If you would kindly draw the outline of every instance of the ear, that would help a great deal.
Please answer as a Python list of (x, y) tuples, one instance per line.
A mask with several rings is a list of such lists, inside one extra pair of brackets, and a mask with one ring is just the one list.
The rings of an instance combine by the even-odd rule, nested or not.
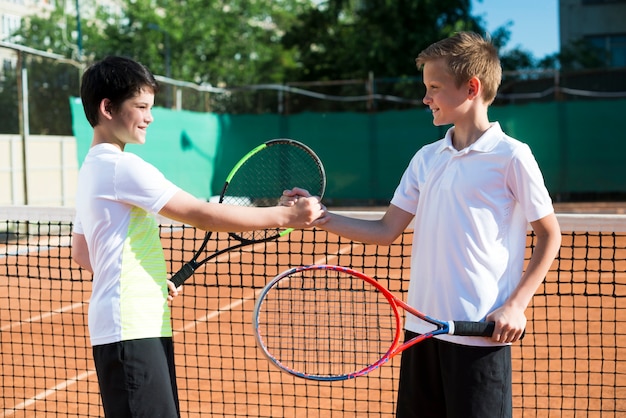
[(112, 119), (112, 107), (111, 100), (106, 98), (100, 102), (100, 104), (99, 109), (100, 113), (104, 118), (108, 119)]
[(467, 83), (468, 93), (468, 97), (471, 101), (472, 100), (478, 96), (479, 96), (482, 86), (481, 81), (475, 76), (470, 78), (470, 79)]

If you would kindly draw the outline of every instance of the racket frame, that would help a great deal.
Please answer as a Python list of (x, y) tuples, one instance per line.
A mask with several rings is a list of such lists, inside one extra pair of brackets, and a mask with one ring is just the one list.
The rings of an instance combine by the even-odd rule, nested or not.
[[(229, 236), (238, 241), (239, 243), (215, 252), (202, 259), (198, 259), (203, 252), (212, 236), (212, 231), (207, 231), (200, 247), (195, 251), (192, 259), (181, 267), (169, 280), (177, 287), (178, 287), (195, 272), (196, 269), (210, 260), (230, 251), (249, 245), (272, 241), (287, 235), (292, 232), (295, 228), (288, 228), (279, 231), (274, 235), (269, 236), (262, 239), (247, 239), (236, 233), (230, 232)], [(254, 156), (263, 150), (274, 145), (283, 144), (287, 144), (301, 148), (306, 152), (318, 167), (320, 178), (320, 190), (313, 191), (322, 199), (326, 186), (326, 179), (325, 170), (322, 161), (311, 148), (300, 142), (289, 138), (280, 138), (267, 141), (255, 147), (246, 154), (236, 163), (227, 176), (220, 195), (218, 203), (223, 203), (230, 184), (233, 178), (242, 166)]]
[[(478, 336), (491, 336), (494, 328), (494, 322), (454, 321), (443, 321), (424, 314), (397, 297), (376, 280), (358, 271), (346, 267), (324, 264), (317, 264), (291, 268), (279, 274), (266, 284), (257, 297), (253, 311), (253, 330), (258, 345), (269, 361), (282, 370), (294, 376), (311, 380), (324, 381), (335, 381), (346, 380), (366, 375), (386, 363), (398, 354), (410, 347), (432, 337), (444, 334)], [(259, 318), (265, 297), (280, 281), (307, 270), (330, 270), (345, 273), (363, 280), (377, 289), (389, 303), (394, 316), (395, 327), (393, 340), (388, 350), (375, 362), (357, 371), (340, 375), (317, 375), (305, 373), (288, 367), (272, 354), (267, 347), (260, 332), (260, 325)], [(419, 335), (406, 342), (401, 342), (402, 334), (402, 317), (399, 308), (435, 326), (435, 329)]]

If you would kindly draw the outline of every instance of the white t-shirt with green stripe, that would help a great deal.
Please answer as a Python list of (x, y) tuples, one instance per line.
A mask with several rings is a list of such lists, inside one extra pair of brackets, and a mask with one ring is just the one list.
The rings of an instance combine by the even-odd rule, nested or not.
[(91, 264), (94, 271), (92, 293), (89, 308), (89, 331), (92, 345), (99, 345), (126, 340), (172, 336), (170, 310), (167, 301), (167, 271), (157, 223), (154, 217), (179, 189), (164, 177), (155, 167), (133, 154), (121, 151), (111, 144), (99, 144), (90, 149), (81, 167), (78, 178), (75, 231), (85, 236), (89, 250)]

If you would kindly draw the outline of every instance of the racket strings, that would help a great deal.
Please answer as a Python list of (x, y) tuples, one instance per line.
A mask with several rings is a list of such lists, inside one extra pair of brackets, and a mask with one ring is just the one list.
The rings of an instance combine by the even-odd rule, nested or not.
[[(231, 177), (222, 195), (222, 202), (242, 206), (268, 207), (277, 205), (284, 190), (299, 187), (307, 190), (313, 195), (322, 196), (325, 186), (325, 178), (323, 168), (318, 158), (305, 148), (292, 142), (277, 142), (262, 149), (246, 160)], [(236, 234), (242, 239), (247, 240), (258, 241), (272, 238), (281, 232), (277, 229), (269, 229)]]
[(327, 270), (307, 270), (283, 279), (266, 295), (259, 317), (259, 333), (268, 352), (285, 367), (299, 373), (314, 376), (342, 376), (361, 371), (379, 360), (393, 344), (396, 328), (394, 311), (383, 295), (367, 282), (344, 273)]

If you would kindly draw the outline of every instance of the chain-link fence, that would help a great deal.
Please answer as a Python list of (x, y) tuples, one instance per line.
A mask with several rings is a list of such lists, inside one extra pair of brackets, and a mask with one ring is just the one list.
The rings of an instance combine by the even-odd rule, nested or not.
[[(362, 79), (239, 86), (223, 88), (180, 81), (156, 76), (163, 87), (156, 100), (157, 106), (194, 111), (233, 114), (295, 114), (305, 112), (373, 112), (409, 109), (421, 106), (424, 89), (419, 73), (414, 77), (378, 78), (372, 73)], [(0, 134), (22, 133), (22, 127), (31, 135), (72, 135), (69, 97), (79, 97), (80, 77), (85, 66), (57, 55), (0, 42), (0, 57), (4, 62), (0, 74), (0, 108), (4, 109), (0, 116)], [(550, 70), (506, 72), (494, 106), (542, 101), (603, 99), (626, 97), (626, 68), (565, 72)]]

